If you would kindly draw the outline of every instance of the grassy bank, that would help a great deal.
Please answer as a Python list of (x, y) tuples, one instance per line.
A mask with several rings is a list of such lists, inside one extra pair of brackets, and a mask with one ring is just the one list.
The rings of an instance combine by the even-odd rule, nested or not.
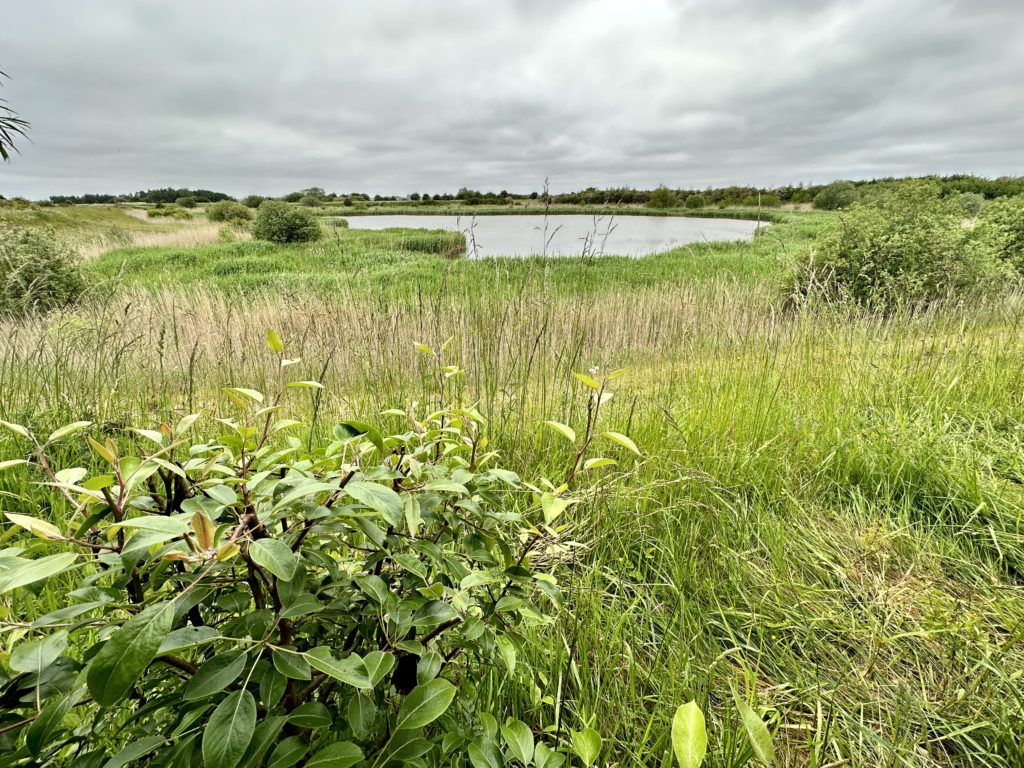
[[(338, 416), (381, 420), (380, 411), (417, 401), (424, 410), (438, 399), (436, 371), (414, 345), (453, 339), (446, 355), (466, 368), (464, 397), (486, 414), (488, 436), (509, 467), (532, 481), (565, 464), (569, 448), (538, 421), (555, 418), (580, 430), (587, 415), (575, 370), (628, 368), (604, 414), (605, 427), (631, 436), (643, 457), (616, 454), (625, 471), (586, 504), (572, 509), (572, 536), (583, 545), (559, 567), (568, 600), (555, 628), (538, 628), (516, 683), (495, 674), (482, 682), (482, 707), (499, 716), (516, 715), (536, 729), (593, 725), (605, 739), (602, 765), (670, 766), (669, 724), (677, 705), (694, 697), (708, 715), (712, 766), (743, 766), (751, 756), (731, 702), (733, 689), (764, 709), (783, 764), (797, 766), (1015, 766), (1022, 763), (1024, 648), (1024, 496), (1020, 490), (1024, 463), (1024, 349), (1019, 340), (1024, 298), (882, 318), (848, 315), (831, 308), (794, 314), (779, 309), (786, 273), (806, 255), (822, 218), (794, 216), (748, 244), (700, 245), (645, 259), (453, 260), (404, 248), (381, 233), (351, 230), (306, 247), (240, 243), (190, 248), (135, 248), (108, 253), (87, 265), (91, 276), (112, 286), (72, 313), (5, 325), (0, 336), (0, 417), (45, 430), (78, 418), (94, 420), (93, 435), (130, 439), (124, 428), (203, 409), (207, 433), (224, 410), (223, 385), (270, 388), (277, 362), (262, 346), (266, 327), (277, 328), (298, 363), (296, 377), (322, 380), (327, 389), (319, 401), (297, 392), (290, 406), (320, 436)], [(41, 609), (28, 593), (13, 598), (14, 616)], [(16, 442), (2, 437), (0, 459), (18, 456)]]

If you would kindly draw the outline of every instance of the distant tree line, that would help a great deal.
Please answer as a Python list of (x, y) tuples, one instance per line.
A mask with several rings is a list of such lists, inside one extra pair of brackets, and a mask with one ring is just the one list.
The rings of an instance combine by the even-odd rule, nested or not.
[[(709, 187), (705, 189), (661, 186), (650, 190), (621, 187), (602, 189), (591, 187), (573, 192), (545, 194), (541, 192), (520, 193), (484, 191), (463, 187), (453, 194), (448, 192), (430, 193), (414, 192), (406, 196), (370, 194), (358, 192), (336, 193), (315, 186), (293, 192), (276, 199), (312, 207), (325, 204), (357, 205), (370, 202), (405, 201), (426, 205), (457, 201), (467, 205), (502, 205), (524, 200), (543, 200), (550, 203), (606, 206), (617, 205), (644, 205), (657, 208), (685, 207), (690, 208), (744, 206), (774, 207), (787, 204), (812, 204), (817, 208), (836, 209), (892, 191), (912, 179), (889, 177), (869, 180), (837, 181), (826, 184), (800, 184), (767, 188), (750, 186)], [(128, 202), (190, 206), (236, 199), (226, 194), (209, 190), (168, 187), (120, 195), (98, 194), (51, 196), (50, 201), (55, 204), (103, 204)], [(921, 177), (936, 186), (942, 197), (974, 196), (988, 200), (1024, 194), (1024, 177), (1005, 176), (993, 179), (964, 174)], [(248, 207), (257, 207), (267, 197), (251, 195), (240, 200)]]

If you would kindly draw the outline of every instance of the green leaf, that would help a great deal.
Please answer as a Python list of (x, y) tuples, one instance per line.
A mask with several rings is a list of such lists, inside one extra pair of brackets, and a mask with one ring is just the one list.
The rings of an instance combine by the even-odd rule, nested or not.
[(370, 734), (377, 710), (375, 703), (369, 696), (355, 695), (350, 700), (346, 710), (348, 724), (354, 736), (359, 739), (364, 739)]
[(110, 706), (120, 701), (128, 692), (142, 673), (154, 659), (162, 642), (172, 629), (175, 611), (173, 602), (168, 601), (150, 606), (123, 624), (105, 643), (90, 663), (87, 672), (87, 686), (95, 701), (102, 706)]
[(671, 737), (674, 752), (680, 768), (698, 768), (702, 763), (706, 754), (707, 738), (704, 715), (696, 702), (691, 700), (677, 709), (672, 722)]
[(573, 376), (587, 387), (595, 391), (599, 391), (601, 389), (601, 385), (592, 377), (586, 374), (580, 373), (573, 373)]
[(246, 655), (240, 651), (227, 651), (214, 656), (200, 666), (195, 674), (188, 683), (183, 694), (183, 699), (187, 701), (196, 700), (222, 692), (239, 677), (245, 667)]
[(366, 655), (363, 661), (371, 686), (375, 686), (393, 669), (395, 662), (395, 658), (391, 653), (383, 651), (374, 651)]
[(525, 766), (529, 765), (533, 761), (535, 746), (532, 731), (525, 723), (516, 719), (511, 719), (501, 726), (501, 733), (509, 749), (515, 758)]
[(262, 404), (264, 400), (264, 395), (258, 391), (245, 388), (231, 387), (227, 387), (223, 390), (229, 394), (233, 394), (239, 398), (243, 398)]
[(587, 459), (584, 463), (584, 469), (587, 470), (599, 468), (607, 466), (612, 466), (617, 465), (617, 461), (613, 459), (604, 457), (594, 457), (596, 458)]
[(165, 638), (158, 650), (158, 655), (168, 654), (188, 648), (207, 643), (221, 635), (215, 628), (207, 626), (188, 626), (173, 631)]
[(19, 560), (0, 575), (0, 595), (12, 590), (53, 576), (66, 570), (76, 563), (78, 556), (72, 553), (62, 553), (31, 560)]
[(262, 763), (263, 757), (278, 737), (281, 731), (286, 724), (287, 718), (283, 716), (274, 716), (261, 721), (255, 729), (254, 735), (242, 759), (241, 768), (254, 768)]
[(128, 744), (103, 765), (103, 768), (120, 768), (132, 764), (164, 743), (166, 739), (160, 736), (149, 736), (137, 740)]
[(562, 423), (555, 421), (543, 421), (542, 423), (565, 437), (570, 443), (575, 444), (576, 440), (576, 432), (568, 426)]
[(250, 544), (248, 552), (253, 561), (283, 581), (290, 582), (294, 576), (297, 565), (295, 554), (286, 543), (277, 539), (267, 538), (256, 540)]
[(432, 722), (443, 714), (449, 707), (456, 693), (455, 685), (444, 679), (438, 678), (415, 688), (410, 695), (405, 698), (399, 710), (393, 730), (421, 728)]
[(0, 471), (17, 466), (30, 464), (28, 460), (22, 459), (14, 459), (10, 460), (0, 461)]
[(468, 750), (468, 757), (473, 768), (503, 768), (504, 762), (496, 745), (481, 738), (469, 745)]
[(354, 743), (347, 742), (338, 742), (328, 745), (314, 754), (306, 764), (305, 768), (351, 768), (363, 759), (363, 753)]
[(534, 759), (536, 768), (559, 768), (565, 763), (565, 756), (551, 749), (542, 742), (537, 744)]
[(256, 721), (256, 704), (252, 695), (246, 690), (231, 692), (215, 709), (204, 729), (202, 743), (202, 752), (205, 768), (234, 768), (240, 761), (252, 739)]
[(276, 354), (281, 354), (284, 349), (284, 344), (277, 332), (271, 328), (267, 328), (266, 333), (266, 342), (269, 349)]
[(12, 513), (5, 513), (5, 515), (11, 522), (20, 527), (27, 530), (37, 537), (52, 540), (59, 540), (64, 538), (62, 532), (55, 526), (48, 522), (24, 515)]
[(46, 442), (49, 444), (82, 430), (92, 425), (92, 421), (78, 421), (59, 428), (50, 434)]
[(0, 427), (4, 427), (9, 431), (31, 441), (31, 436), (27, 428), (19, 424), (0, 420)]
[(609, 431), (602, 433), (604, 437), (629, 450), (638, 456), (640, 456), (641, 452), (633, 441), (625, 435), (617, 432)]
[(545, 524), (550, 526), (566, 510), (570, 503), (569, 500), (561, 498), (550, 492), (544, 492), (541, 497), (541, 505), (544, 517)]
[(356, 654), (341, 660), (334, 658), (329, 648), (320, 646), (307, 651), (304, 655), (311, 665), (320, 671), (348, 685), (362, 689), (369, 689), (373, 687), (363, 663)]
[(308, 702), (305, 704), (301, 705), (291, 712), (288, 717), (289, 722), (300, 727), (316, 729), (316, 728), (329, 727), (333, 722), (329, 711), (325, 705), (319, 702)]
[(308, 744), (301, 738), (297, 736), (290, 736), (279, 742), (273, 751), (266, 768), (290, 768), (296, 764), (304, 756), (308, 749)]
[(38, 756), (49, 743), (53, 735), (60, 727), (64, 719), (73, 708), (82, 698), (85, 692), (84, 688), (78, 687), (59, 699), (51, 699), (43, 708), (41, 712), (27, 729), (26, 734), (26, 745), (33, 756)]
[(572, 731), (572, 748), (574, 752), (587, 767), (592, 766), (596, 761), (600, 753), (602, 741), (599, 733), (592, 728), (588, 727), (581, 731)]
[(771, 735), (763, 719), (747, 704), (741, 700), (737, 699), (736, 704), (753, 750), (757, 758), (763, 763), (769, 766), (776, 766), (776, 759)]
[(272, 656), (273, 664), (276, 669), (288, 678), (299, 680), (311, 680), (310, 665), (304, 655), (297, 652), (279, 649), (275, 649)]
[(361, 482), (350, 482), (345, 488), (345, 493), (361, 504), (383, 515), (391, 525), (398, 525), (403, 518), (403, 502), (398, 493), (386, 486), (377, 483)]
[(40, 639), (31, 641), (23, 641), (17, 644), (11, 653), (8, 664), (13, 671), (23, 673), (38, 673), (46, 669), (64, 652), (68, 644), (68, 636), (66, 632), (58, 632)]

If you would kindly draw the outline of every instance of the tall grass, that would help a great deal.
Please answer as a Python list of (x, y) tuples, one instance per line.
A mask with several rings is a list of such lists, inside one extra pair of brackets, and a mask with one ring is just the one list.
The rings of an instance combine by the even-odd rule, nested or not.
[[(795, 313), (778, 309), (778, 284), (760, 279), (780, 257), (798, 258), (805, 242), (794, 228), (781, 242), (760, 239), (743, 250), (717, 252), (729, 264), (760, 254), (749, 279), (677, 265), (686, 258), (713, 257), (715, 248), (596, 267), (572, 260), (553, 263), (415, 261), (398, 286), (350, 277), (330, 291), (282, 293), (274, 282), (239, 293), (165, 276), (222, 259), (243, 256), (253, 244), (184, 250), (125, 251), (94, 262), (104, 268), (120, 258), (133, 288), (94, 300), (74, 313), (6, 325), (0, 331), (0, 417), (44, 428), (86, 417), (118, 437), (127, 425), (189, 411), (220, 413), (222, 385), (267, 386), (277, 373), (261, 342), (268, 326), (280, 331), (304, 378), (319, 379), (328, 387), (320, 400), (298, 394), (291, 407), (319, 434), (339, 415), (374, 418), (377, 411), (417, 401), (424, 410), (438, 397), (435, 370), (414, 347), (453, 339), (446, 354), (466, 368), (465, 393), (487, 416), (490, 441), (525, 478), (536, 479), (565, 464), (567, 447), (537, 422), (546, 417), (580, 427), (586, 416), (574, 370), (629, 367), (602, 418), (638, 442), (643, 458), (615, 453), (625, 471), (572, 513), (573, 536), (581, 545), (561, 569), (568, 603), (556, 627), (537, 630), (526, 659), (537, 689), (513, 685), (497, 674), (481, 683), (484, 708), (562, 732), (590, 720), (602, 734), (609, 766), (670, 766), (669, 723), (677, 704), (694, 697), (707, 713), (712, 737), (709, 765), (740, 766), (751, 757), (731, 702), (732, 690), (755, 697), (774, 723), (781, 760), (792, 766), (1019, 766), (1024, 735), (1024, 347), (1020, 342), (1024, 297), (1012, 296), (980, 307), (944, 306), (885, 317), (846, 314), (835, 307)], [(336, 242), (274, 251), (286, 265), (315, 254), (338, 259)], [(2, 441), (0, 459), (14, 454), (15, 442)], [(160, 266), (176, 252), (182, 262)]]

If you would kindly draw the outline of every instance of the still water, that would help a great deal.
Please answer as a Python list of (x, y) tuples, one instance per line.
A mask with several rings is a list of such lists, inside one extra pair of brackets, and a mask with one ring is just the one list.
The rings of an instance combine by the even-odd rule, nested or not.
[(467, 235), (467, 255), (480, 257), (497, 256), (526, 256), (545, 253), (552, 256), (611, 255), (643, 256), (698, 242), (752, 240), (758, 222), (743, 220), (660, 216), (595, 217), (583, 215), (557, 215), (546, 217), (538, 215), (482, 215), (475, 218), (437, 215), (369, 215), (348, 217), (349, 227), (374, 230), (403, 227), (460, 231)]

